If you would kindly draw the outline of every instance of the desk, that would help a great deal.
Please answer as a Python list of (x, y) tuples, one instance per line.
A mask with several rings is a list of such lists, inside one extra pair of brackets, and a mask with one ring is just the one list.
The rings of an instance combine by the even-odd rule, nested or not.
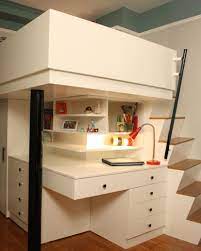
[[(75, 234), (90, 230), (123, 247), (128, 248), (132, 246), (162, 233), (165, 222), (165, 208), (167, 169), (165, 165), (161, 165), (156, 167), (152, 166), (111, 167), (99, 161), (86, 161), (73, 159), (57, 154), (45, 154), (43, 165), (43, 192), (42, 225), (42, 239), (43, 243), (66, 237)], [(14, 169), (19, 169), (19, 166), (23, 165), (23, 170), (28, 169), (28, 159), (24, 156), (13, 156), (9, 158), (9, 172), (13, 172)], [(14, 202), (8, 203), (12, 206), (11, 210), (17, 215), (17, 210), (12, 210)], [(29, 175), (25, 174), (21, 179), (26, 179)], [(28, 184), (23, 180), (22, 184)], [(23, 223), (27, 224), (27, 220)], [(24, 207), (25, 212), (27, 207)]]

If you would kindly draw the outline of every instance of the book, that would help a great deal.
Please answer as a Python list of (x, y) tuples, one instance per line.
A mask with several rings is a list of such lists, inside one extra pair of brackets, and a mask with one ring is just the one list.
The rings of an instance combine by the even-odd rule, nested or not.
[(102, 162), (111, 166), (141, 166), (145, 164), (144, 161), (137, 160), (133, 158), (110, 158), (104, 159), (103, 157)]

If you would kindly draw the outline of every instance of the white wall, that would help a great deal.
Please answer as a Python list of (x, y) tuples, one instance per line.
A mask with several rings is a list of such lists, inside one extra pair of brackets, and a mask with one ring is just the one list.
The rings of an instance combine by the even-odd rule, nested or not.
[(201, 17), (199, 19), (167, 28), (162, 30), (154, 31), (152, 33), (144, 35), (143, 38), (150, 40), (177, 50), (180, 56), (183, 49), (186, 48), (188, 49), (188, 56), (181, 95), (179, 107), (179, 112), (185, 114), (186, 118), (182, 132), (182, 136), (188, 136), (195, 137), (196, 139), (193, 146), (192, 153), (192, 157), (201, 158)]

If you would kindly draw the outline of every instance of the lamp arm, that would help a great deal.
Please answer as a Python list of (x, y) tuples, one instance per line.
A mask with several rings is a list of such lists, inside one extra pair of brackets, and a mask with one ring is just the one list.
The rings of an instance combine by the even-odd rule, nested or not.
[(146, 126), (150, 126), (153, 130), (153, 151), (152, 160), (155, 160), (155, 133), (156, 135), (155, 131), (155, 127), (150, 123), (146, 123), (142, 125), (141, 124), (141, 129)]

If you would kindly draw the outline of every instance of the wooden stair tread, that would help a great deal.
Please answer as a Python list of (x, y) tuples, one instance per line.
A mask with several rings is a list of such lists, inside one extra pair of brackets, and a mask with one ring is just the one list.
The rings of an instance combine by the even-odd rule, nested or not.
[[(194, 140), (194, 138), (180, 137), (175, 137), (177, 138), (173, 138), (170, 143), (170, 145), (176, 145), (180, 144)], [(159, 140), (160, 143), (167, 143), (167, 140)]]
[[(155, 120), (159, 119), (163, 119), (168, 120), (172, 118), (171, 116), (167, 116), (163, 115), (165, 116), (161, 115), (162, 116), (156, 115), (157, 116), (153, 115), (149, 117), (151, 118), (149, 119), (157, 119)], [(175, 120), (176, 119), (185, 119), (185, 116), (176, 116)]]
[(178, 170), (185, 171), (191, 168), (200, 164), (201, 164), (201, 160), (193, 159), (185, 159), (185, 160), (178, 162), (174, 164), (168, 166), (169, 169)]
[(195, 212), (188, 217), (188, 220), (199, 223), (201, 224), (201, 208)]
[(193, 182), (190, 186), (189, 184), (187, 187), (185, 187), (177, 192), (179, 194), (193, 197), (197, 197), (197, 196), (201, 195), (201, 182), (197, 181)]

